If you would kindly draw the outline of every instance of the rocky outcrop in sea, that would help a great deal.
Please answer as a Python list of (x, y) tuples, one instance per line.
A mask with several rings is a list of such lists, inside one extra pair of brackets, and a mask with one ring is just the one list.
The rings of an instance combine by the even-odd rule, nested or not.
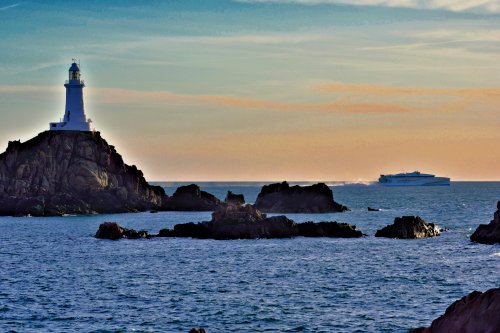
[(309, 186), (291, 186), (286, 182), (282, 182), (263, 186), (255, 202), (255, 207), (263, 212), (282, 213), (322, 213), (341, 212), (348, 211), (348, 208), (334, 201), (332, 191), (325, 183), (320, 183)]
[(433, 321), (429, 327), (423, 327), (415, 329), (409, 331), (409, 333), (449, 333), (453, 332), (468, 333), (479, 333), (477, 332), (489, 333), (500, 332), (500, 288), (495, 288), (484, 292), (475, 291), (455, 302), (448, 307), (443, 315)]
[(287, 238), (299, 236), (310, 237), (361, 237), (362, 233), (356, 229), (356, 227), (345, 223), (329, 222), (320, 222), (318, 223), (310, 222), (298, 224), (284, 216), (277, 216), (269, 217), (251, 205), (239, 206), (229, 205), (219, 207), (212, 215), (212, 220), (207, 222), (179, 224), (175, 225), (173, 230), (167, 229), (161, 230), (158, 236), (163, 237), (188, 237), (206, 239), (245, 239), (268, 238)]
[(497, 203), (497, 210), (494, 214), (494, 219), (488, 224), (483, 224), (479, 225), (475, 231), (470, 237), (471, 241), (484, 244), (491, 244), (500, 243), (500, 200)]
[(438, 228), (432, 223), (428, 223), (418, 216), (405, 216), (401, 217), (396, 217), (393, 224), (385, 227), (381, 229), (376, 231), (375, 237), (399, 238), (402, 239), (413, 239), (430, 237), (439, 236), (440, 234), (439, 228)]
[(128, 229), (121, 227), (118, 223), (114, 222), (105, 222), (99, 226), (99, 228), (95, 235), (96, 238), (103, 239), (118, 240), (124, 238), (133, 239), (146, 238), (150, 238), (152, 237), (148, 232), (143, 230), (137, 231), (132, 229)]
[(9, 142), (7, 150), (0, 155), (0, 215), (20, 215), (47, 216), (70, 214), (116, 213), (159, 209), (163, 204), (166, 196), (162, 187), (149, 185), (140, 170), (135, 166), (125, 164), (120, 154), (100, 136), (100, 132), (69, 132), (47, 131), (26, 142), (15, 141)]
[(221, 201), (213, 195), (207, 192), (201, 190), (199, 186), (195, 184), (188, 185), (179, 187), (172, 196), (165, 200), (162, 210), (173, 211), (212, 211), (221, 205)]

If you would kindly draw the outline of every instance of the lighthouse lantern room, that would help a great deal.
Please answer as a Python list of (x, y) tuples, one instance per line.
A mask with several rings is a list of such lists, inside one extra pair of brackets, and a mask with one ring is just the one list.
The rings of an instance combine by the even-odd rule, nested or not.
[(87, 119), (84, 108), (83, 95), (83, 89), (85, 86), (84, 81), (80, 79), (80, 70), (79, 66), (74, 59), (69, 70), (69, 78), (64, 85), (66, 89), (66, 102), (64, 118), (59, 122), (50, 123), (50, 130), (55, 131), (91, 131), (91, 120)]

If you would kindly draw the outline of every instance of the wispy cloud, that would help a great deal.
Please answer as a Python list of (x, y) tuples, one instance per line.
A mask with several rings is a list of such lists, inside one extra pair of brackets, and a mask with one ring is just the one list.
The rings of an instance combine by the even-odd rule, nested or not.
[(440, 96), (463, 97), (491, 98), (500, 99), (500, 88), (438, 88), (416, 87), (392, 87), (379, 85), (363, 84), (348, 84), (335, 82), (333, 83), (320, 84), (315, 88), (319, 91), (341, 93), (346, 93), (360, 95), (370, 95), (394, 97), (399, 96)]
[[(460, 111), (472, 105), (485, 99), (489, 99), (486, 104), (500, 105), (500, 88), (471, 88), (458, 89), (420, 88), (395, 88), (371, 85), (353, 85), (333, 83), (317, 86), (316, 91), (343, 93), (345, 96), (337, 96), (331, 101), (314, 103), (286, 102), (236, 96), (216, 95), (194, 95), (169, 92), (151, 92), (123, 89), (107, 88), (93, 89), (92, 93), (97, 101), (101, 103), (133, 104), (158, 103), (165, 103), (165, 107), (170, 103), (190, 103), (235, 109), (300, 112), (370, 114), (448, 113)], [(405, 100), (404, 97), (411, 97), (418, 95), (430, 95), (434, 96), (432, 105), (416, 105), (412, 99)], [(391, 100), (387, 101), (387, 97), (401, 97), (404, 99)]]
[[(398, 114), (421, 113), (447, 113), (461, 111), (473, 105), (491, 106), (500, 107), (500, 88), (412, 88), (362, 84), (326, 83), (314, 87), (313, 92), (331, 93), (335, 94), (332, 101), (313, 103), (287, 102), (227, 95), (184, 94), (167, 91), (144, 91), (114, 88), (92, 88), (88, 90), (89, 98), (98, 104), (122, 104), (135, 105), (156, 104), (160, 107), (168, 108), (175, 104), (192, 104), (201, 106), (210, 105), (216, 107), (245, 110), (262, 110), (292, 112), (345, 113), (356, 114)], [(60, 86), (0, 85), (0, 93), (56, 93), (62, 91)], [(423, 97), (428, 96), (431, 105), (423, 105), (416, 103), (413, 97)]]
[(436, 9), (452, 11), (456, 12), (469, 11), (493, 13), (500, 13), (500, 4), (498, 0), (237, 0), (238, 2), (255, 3), (293, 3), (307, 5), (330, 4), (340, 4), (362, 6), (375, 6), (398, 7), (420, 9)]
[(20, 3), (16, 3), (18, 4), (7, 5), (9, 6), (0, 7), (0, 11), (3, 11), (17, 7), (21, 5)]

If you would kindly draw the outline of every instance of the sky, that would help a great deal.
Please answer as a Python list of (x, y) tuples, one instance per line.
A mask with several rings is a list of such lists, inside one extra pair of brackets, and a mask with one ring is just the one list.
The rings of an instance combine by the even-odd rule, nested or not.
[(59, 120), (64, 114), (64, 84), (72, 58), (79, 59), (86, 86), (84, 91), (86, 112), (101, 135), (122, 154), (126, 163), (138, 165), (149, 181), (372, 181), (382, 174), (419, 170), (458, 180), (500, 180), (500, 0), (198, 0), (142, 1), (0, 1), (0, 152), (5, 149), (9, 140), (26, 140), (47, 129), (49, 122)]

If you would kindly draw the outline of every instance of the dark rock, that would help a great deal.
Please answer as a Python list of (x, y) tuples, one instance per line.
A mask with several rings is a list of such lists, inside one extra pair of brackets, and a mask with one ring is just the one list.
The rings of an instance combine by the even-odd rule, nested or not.
[(297, 235), (307, 237), (328, 237), (351, 238), (363, 237), (362, 231), (356, 230), (356, 226), (351, 225), (346, 223), (328, 222), (320, 222), (316, 223), (312, 222), (306, 222), (297, 224)]
[(205, 329), (201, 328), (193, 328), (188, 332), (191, 333), (206, 333)]
[(19, 200), (16, 206), (16, 215), (23, 215), (40, 216), (44, 216), (45, 206), (45, 200), (43, 196), (34, 197), (26, 198)]
[(148, 185), (141, 172), (134, 166), (127, 166), (120, 155), (96, 132), (47, 131), (24, 143), (17, 141), (10, 142), (5, 152), (0, 155), (0, 215), (35, 215), (39, 216), (71, 214), (114, 213), (156, 209), (160, 208), (166, 196), (162, 187)]
[(100, 225), (98, 230), (95, 235), (96, 238), (103, 239), (117, 240), (123, 238), (123, 229), (118, 223), (114, 222), (105, 222)]
[(286, 238), (298, 236), (315, 237), (361, 237), (362, 233), (354, 229), (356, 227), (344, 223), (328, 222), (298, 224), (284, 216), (280, 216), (268, 217), (251, 205), (240, 206), (228, 205), (219, 207), (212, 215), (212, 220), (208, 222), (179, 224), (175, 226), (173, 230), (164, 229), (160, 231), (159, 237), (185, 237), (219, 239), (245, 239), (268, 238)]
[(380, 209), (376, 208), (368, 207), (367, 210), (370, 211), (380, 211)]
[(476, 333), (480, 332), (489, 333), (500, 332), (500, 288), (494, 288), (483, 293), (475, 291), (455, 302), (448, 307), (443, 315), (433, 321), (430, 327), (422, 327), (408, 331), (411, 333), (448, 333), (452, 332), (469, 333)]
[(200, 190), (199, 186), (193, 184), (179, 187), (172, 196), (165, 200), (162, 210), (175, 211), (212, 211), (221, 205), (221, 201), (211, 194)]
[(245, 203), (244, 195), (242, 194), (235, 194), (231, 191), (228, 191), (224, 202), (228, 204), (237, 205), (244, 205)]
[(143, 230), (137, 231), (132, 229), (128, 229), (121, 227), (118, 223), (114, 222), (105, 222), (100, 225), (98, 230), (95, 236), (97, 238), (104, 239), (117, 240), (123, 238), (133, 239), (146, 238), (151, 238), (152, 236), (148, 234), (148, 232)]
[(411, 239), (431, 237), (435, 236), (439, 236), (440, 233), (437, 227), (432, 223), (428, 223), (426, 222), (418, 216), (404, 216), (402, 217), (398, 217), (394, 220), (394, 224), (386, 226), (382, 229), (378, 230), (375, 235), (377, 237), (397, 238), (406, 239)]
[(494, 219), (487, 225), (483, 224), (479, 225), (475, 231), (470, 237), (471, 241), (484, 244), (489, 244), (500, 243), (500, 201), (498, 201), (497, 206), (497, 210), (494, 214)]
[(287, 182), (265, 185), (259, 194), (255, 203), (256, 208), (265, 212), (284, 213), (318, 213), (341, 212), (348, 211), (348, 208), (339, 204), (333, 200), (333, 194), (330, 188), (325, 183), (320, 183), (309, 186), (292, 186), (291, 188)]

